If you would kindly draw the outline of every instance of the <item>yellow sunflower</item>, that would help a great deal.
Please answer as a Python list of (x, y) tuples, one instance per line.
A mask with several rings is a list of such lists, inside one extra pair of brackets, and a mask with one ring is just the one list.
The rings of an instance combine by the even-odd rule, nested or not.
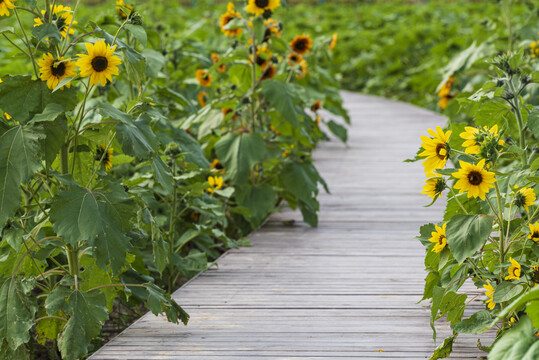
[(270, 50), (269, 50), (267, 46), (259, 46), (256, 53), (256, 57), (254, 60), (252, 55), (251, 57), (251, 61), (255, 62), (262, 70), (265, 70), (267, 66), (271, 64), (271, 60), (272, 54)]
[(334, 33), (331, 38), (331, 40), (329, 44), (329, 50), (334, 50), (337, 44), (338, 33)]
[(134, 8), (132, 5), (127, 4), (122, 0), (116, 0), (116, 10), (120, 18), (125, 20), (126, 19), (127, 19), (129, 15), (124, 11), (124, 8), (130, 11), (131, 12), (133, 12)]
[(276, 75), (277, 71), (277, 68), (272, 64), (265, 69), (262, 75), (261, 80), (271, 79), (272, 78)]
[[(213, 53), (211, 54), (211, 58), (213, 62), (213, 64), (217, 64), (220, 60), (220, 59), (218, 55), (219, 54)], [(220, 72), (225, 72), (226, 70), (226, 64), (222, 63), (224, 64), (221, 64), (217, 67), (217, 71)]]
[[(534, 57), (532, 58), (539, 57), (539, 41), (533, 41), (530, 45), (531, 51), (531, 56)], [(1, 12), (0, 15), (2, 15)]]
[(299, 66), (301, 72), (296, 75), (297, 78), (299, 79), (303, 78), (307, 75), (308, 71), (307, 68), (308, 64), (306, 60), (305, 61), (304, 59), (300, 61)]
[(236, 120), (238, 117), (237, 113), (236, 115), (234, 112), (234, 110), (230, 108), (222, 108), (221, 112), (222, 110), (223, 117), (225, 117), (230, 113), (234, 113), (232, 116), (231, 117), (232, 120)]
[(197, 70), (196, 71), (196, 78), (200, 85), (204, 87), (206, 87), (210, 86), (212, 82), (212, 78), (210, 74), (208, 74), (208, 71), (203, 69), (199, 69)]
[(96, 150), (96, 154), (94, 158), (96, 161), (100, 161), (103, 166), (104, 166), (106, 171), (110, 170), (112, 167), (112, 159), (114, 156), (112, 155), (114, 149), (110, 147), (106, 148), (105, 144), (101, 144)]
[(529, 223), (530, 233), (527, 238), (535, 242), (539, 242), (539, 222), (535, 222), (533, 225)]
[(435, 231), (431, 233), (431, 238), (427, 239), (431, 242), (437, 244), (432, 248), (432, 252), (438, 253), (443, 250), (446, 246), (447, 245), (447, 241), (445, 233), (446, 229), (446, 223), (444, 223), (441, 228), (437, 225), (435, 225)]
[[(465, 147), (465, 153), (474, 155), (479, 154), (481, 145), (487, 138), (498, 138), (498, 127), (499, 126), (495, 125), (489, 129), (487, 126), (484, 126), (483, 130), (477, 128), (471, 127), (465, 127), (465, 131), (459, 134), (460, 137), (465, 140), (462, 146)], [(497, 144), (502, 146), (506, 143), (502, 140), (499, 140)]]
[(90, 85), (94, 85), (101, 84), (101, 86), (105, 86), (108, 80), (112, 82), (112, 75), (119, 75), (118, 65), (122, 63), (121, 59), (117, 56), (113, 55), (116, 47), (116, 44), (112, 47), (103, 40), (99, 40), (94, 43), (96, 44), (85, 43), (87, 54), (78, 54), (79, 58), (77, 65), (80, 69), (80, 73), (81, 77), (85, 77), (90, 76)]
[(311, 106), (311, 111), (315, 112), (319, 111), (322, 107), (322, 103), (321, 100), (316, 100)]
[(521, 206), (527, 211), (529, 211), (528, 207), (533, 206), (536, 200), (536, 196), (533, 189), (525, 187), (520, 189), (515, 193), (515, 197), (514, 201), (516, 206), (521, 207)]
[(10, 16), (9, 9), (14, 9), (16, 5), (12, 4), (17, 0), (2, 0), (0, 3), (0, 16)]
[(198, 102), (201, 107), (205, 107), (207, 105), (207, 101), (208, 93), (204, 91), (200, 91), (198, 94), (197, 98)]
[(265, 11), (273, 11), (280, 6), (280, 0), (248, 0), (248, 4), (246, 8), (247, 12), (255, 15), (256, 16), (264, 14)]
[(271, 18), (264, 21), (266, 22), (264, 22), (266, 29), (264, 35), (263, 41), (261, 42), (267, 42), (270, 40), (271, 36), (280, 37), (281, 37), (282, 31), (282, 26), (280, 22), (274, 19)]
[(438, 102), (438, 106), (440, 106), (444, 111), (449, 102), (454, 96), (450, 95), (450, 94), (455, 78), (454, 76), (450, 76), (447, 81), (443, 84), (438, 93), (439, 98), (440, 96), (440, 101)]
[(511, 280), (513, 279), (520, 280), (521, 272), (521, 265), (516, 261), (512, 258), (510, 257), (511, 266), (509, 266), (508, 271), (509, 275), (508, 275), (503, 279), (507, 280)]
[(427, 157), (423, 162), (423, 166), (425, 167), (425, 173), (429, 173), (434, 171), (437, 169), (443, 169), (449, 156), (449, 141), (452, 131), (444, 132), (440, 126), (436, 126), (436, 131), (428, 128), (428, 133), (434, 137), (421, 136), (422, 143), (421, 146), (425, 150), (418, 155), (421, 157)]
[(487, 279), (487, 284), (482, 286), (484, 287), (483, 288), (487, 290), (485, 293), (485, 295), (489, 298), (485, 302), (490, 310), (494, 309), (494, 308), (496, 305), (497, 304), (493, 302), (493, 297), (495, 289), (493, 287)]
[(296, 35), (294, 39), (290, 42), (290, 46), (293, 51), (298, 54), (303, 55), (304, 55), (309, 52), (309, 51), (312, 47), (312, 40), (309, 35), (303, 34), (301, 35)]
[(442, 192), (447, 188), (446, 182), (445, 181), (440, 174), (433, 173), (433, 177), (429, 178), (425, 180), (425, 184), (421, 193), (426, 195), (434, 200), (435, 199), (442, 196)]
[[(46, 81), (48, 88), (52, 90), (56, 88), (61, 80), (67, 77), (76, 77), (76, 69), (77, 65), (69, 59), (65, 59), (62, 57), (56, 59), (49, 53), (43, 55), (43, 59), (38, 60), (38, 64), (40, 67), (40, 76), (41, 80)], [(71, 85), (71, 81), (65, 85), (69, 88)], [(64, 86), (62, 86), (59, 90), (63, 90)]]
[(302, 56), (299, 55), (294, 53), (290, 53), (288, 56), (288, 63), (290, 66), (294, 66), (300, 64), (303, 59)]
[[(50, 9), (52, 12), (51, 23), (55, 24), (57, 28), (61, 34), (62, 38), (65, 38), (69, 28), (69, 34), (71, 35), (75, 33), (74, 27), (78, 22), (73, 20), (72, 8), (61, 5), (54, 5), (54, 9), (50, 4)], [(34, 18), (34, 27), (39, 26), (44, 24), (41, 18)], [(40, 10), (43, 17), (48, 16), (45, 10)]]
[(455, 178), (459, 179), (454, 186), (455, 189), (460, 189), (459, 193), (468, 192), (467, 198), (473, 197), (475, 198), (480, 197), (480, 199), (485, 200), (485, 195), (489, 192), (490, 188), (494, 187), (493, 183), (496, 181), (495, 174), (484, 169), (485, 159), (483, 159), (475, 165), (462, 161), (459, 161), (461, 167), (457, 172), (452, 174)]
[(242, 18), (241, 14), (234, 10), (234, 4), (230, 1), (227, 6), (227, 12), (224, 13), (220, 18), (220, 26), (221, 30), (225, 35), (230, 37), (239, 36), (242, 32), (242, 28), (240, 27), (233, 29), (228, 30), (224, 28), (227, 24), (235, 18)]
[(212, 194), (217, 190), (222, 188), (224, 184), (223, 177), (217, 176), (210, 176), (208, 179), (208, 184), (211, 186), (205, 190)]

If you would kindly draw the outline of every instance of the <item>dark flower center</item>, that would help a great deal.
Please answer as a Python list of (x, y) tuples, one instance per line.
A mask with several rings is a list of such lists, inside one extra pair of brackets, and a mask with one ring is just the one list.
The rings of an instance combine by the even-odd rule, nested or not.
[(443, 245), (443, 240), (446, 238), (445, 235), (440, 235), (438, 240), (438, 244), (441, 245)]
[(299, 39), (295, 44), (295, 49), (299, 50), (301, 51), (306, 49), (307, 45), (307, 41), (304, 39)]
[(539, 239), (539, 232), (533, 232), (532, 237), (534, 239)]
[(91, 64), (93, 68), (96, 72), (101, 72), (107, 69), (108, 65), (108, 61), (106, 57), (102, 56), (97, 56), (92, 60)]
[[(446, 158), (448, 154), (447, 153), (447, 152), (446, 145), (442, 143), (438, 143), (436, 147), (436, 153), (438, 157), (438, 158), (442, 159), (442, 160)], [(443, 148), (444, 149), (446, 150), (446, 154), (444, 155), (440, 154), (440, 152)]]
[(520, 273), (521, 273), (520, 269), (518, 267), (514, 267), (512, 273), (512, 275), (516, 277), (520, 277)]
[(66, 68), (64, 63), (62, 62), (57, 65), (58, 66), (51, 65), (51, 71), (52, 75), (57, 77), (61, 77), (65, 74), (65, 70)]
[(65, 20), (61, 15), (56, 21), (56, 25), (59, 31), (62, 31), (66, 26), (67, 25)]
[(255, 2), (256, 6), (260, 8), (264, 8), (268, 6), (269, 2), (269, 0), (255, 0)]
[(229, 15), (230, 16), (225, 17), (224, 22), (225, 25), (229, 23), (233, 18), (234, 20), (234, 17)]
[(259, 66), (261, 66), (265, 64), (266, 62), (266, 60), (259, 56), (257, 56), (256, 59), (256, 64)]
[(476, 186), (482, 183), (482, 175), (480, 172), (476, 171), (471, 171), (468, 175), (468, 180), (471, 185), (475, 185)]

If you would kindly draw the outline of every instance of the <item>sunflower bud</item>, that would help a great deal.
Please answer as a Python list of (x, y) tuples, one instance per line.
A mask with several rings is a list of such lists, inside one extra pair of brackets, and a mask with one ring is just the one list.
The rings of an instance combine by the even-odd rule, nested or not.
[(271, 59), (272, 62), (274, 63), (278, 63), (278, 58), (276, 56), (272, 56)]
[(181, 152), (181, 149), (177, 143), (173, 142), (171, 142), (166, 146), (165, 153), (166, 156), (174, 158), (178, 156)]
[(230, 87), (231, 90), (235, 91), (237, 88), (238, 87), (234, 84), (233, 83)]
[(246, 104), (245, 105), (250, 103), (251, 101), (249, 97), (244, 97), (242, 100), (242, 104)]
[(505, 83), (504, 79), (500, 79), (502, 78), (496, 80), (496, 87), (502, 87), (506, 84)]
[(130, 16), (130, 20), (131, 24), (136, 25), (142, 26), (143, 24), (143, 19), (141, 14), (136, 11), (133, 11)]

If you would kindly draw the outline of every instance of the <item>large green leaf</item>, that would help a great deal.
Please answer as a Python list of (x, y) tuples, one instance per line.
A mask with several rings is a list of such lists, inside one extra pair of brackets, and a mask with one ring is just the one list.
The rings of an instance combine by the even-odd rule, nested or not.
[(200, 143), (188, 134), (182, 129), (171, 129), (172, 138), (180, 147), (183, 153), (186, 153), (185, 160), (196, 164), (202, 168), (209, 168), (210, 164), (207, 159), (201, 147)]
[(320, 179), (319, 175), (312, 165), (313, 164), (305, 163), (292, 162), (285, 165), (280, 176), (285, 189), (293, 195), (316, 210), (319, 208), (315, 198), (318, 193), (318, 183)]
[(295, 108), (294, 101), (298, 96), (290, 84), (275, 80), (270, 79), (262, 82), (262, 90), (264, 95), (270, 104), (281, 114), (284, 119), (292, 124), (292, 126), (297, 127), (299, 123), (297, 112)]
[(520, 294), (524, 288), (521, 284), (514, 284), (509, 281), (502, 281), (496, 288), (492, 299), (494, 303), (500, 303), (512, 300), (514, 298)]
[(40, 150), (38, 140), (40, 135), (23, 126), (16, 126), (5, 132), (0, 138), (0, 230), (8, 218), (12, 216), (18, 207), (20, 206), (21, 198), (19, 186), (21, 182), (25, 182), (31, 175), (41, 167), (40, 156)]
[(78, 104), (77, 90), (73, 87), (52, 93), (43, 81), (39, 80), (32, 80), (30, 76), (7, 76), (2, 78), (3, 82), (0, 85), (0, 108), (19, 122), (24, 124), (28, 120), (35, 114), (42, 113), (45, 109), (45, 105), (53, 103), (62, 106), (65, 111), (70, 111)]
[(123, 152), (128, 155), (134, 156), (141, 159), (145, 159), (151, 156), (156, 150), (158, 143), (157, 138), (148, 124), (146, 119), (142, 118), (134, 122), (118, 124), (116, 128), (119, 142), (121, 143)]
[(94, 248), (98, 266), (104, 269), (109, 263), (114, 274), (118, 273), (125, 259), (125, 254), (130, 248), (129, 238), (124, 234), (129, 228), (129, 219), (133, 216), (136, 209), (135, 204), (119, 185), (113, 185), (108, 192), (93, 192), (85, 188), (75, 187), (67, 191), (62, 192), (53, 198), (50, 216), (56, 233), (68, 243), (74, 244), (80, 241), (89, 241)]
[(492, 316), (490, 312), (486, 310), (482, 310), (475, 313), (469, 318), (461, 321), (453, 326), (453, 330), (460, 333), (471, 334), (475, 334), (479, 333), (484, 326), (490, 324), (492, 320)]
[(35, 280), (21, 279), (17, 277), (10, 277), (1, 281), (0, 294), (0, 337), (6, 340), (12, 350), (16, 350), (20, 345), (27, 343), (30, 339), (30, 335), (29, 330), (34, 326), (34, 316), (37, 309), (35, 296), (29, 296), (35, 285)]
[(456, 260), (461, 264), (463, 262), (469, 257), (473, 256), (481, 247), (489, 237), (492, 230), (493, 220), (489, 217), (477, 215), (456, 215), (447, 222), (446, 235), (449, 247)]
[(243, 184), (247, 182), (249, 178), (250, 172), (254, 165), (263, 160), (266, 154), (266, 146), (262, 137), (258, 133), (246, 134), (229, 133), (218, 141), (215, 145), (215, 151), (219, 160), (227, 170), (227, 174), (235, 184)]
[(535, 333), (530, 318), (524, 315), (515, 326), (504, 333), (495, 343), (488, 356), (488, 360), (507, 360), (511, 359), (526, 360), (534, 360), (539, 358), (539, 339), (533, 334)]
[(147, 308), (155, 315), (158, 315), (164, 312), (166, 315), (168, 320), (174, 323), (178, 323), (179, 320), (185, 325), (187, 325), (189, 319), (189, 315), (167, 294), (153, 283), (145, 283), (144, 285), (148, 294), (148, 299), (146, 303)]
[(64, 305), (65, 311), (71, 315), (63, 331), (58, 340), (58, 346), (61, 352), (63, 359), (70, 360), (76, 360), (87, 354), (87, 349), (92, 339), (100, 334), (102, 325), (108, 318), (108, 312), (106, 306), (106, 300), (104, 294), (97, 290), (89, 292), (85, 292), (78, 290), (72, 291)]
[(248, 185), (238, 187), (237, 192), (239, 205), (243, 206), (249, 209), (251, 216), (249, 220), (253, 226), (253, 228), (257, 228), (267, 216), (273, 208), (275, 204), (275, 192), (271, 185), (264, 185), (254, 186)]
[(167, 194), (171, 194), (173, 189), (173, 179), (168, 167), (158, 154), (156, 155), (152, 163), (152, 168), (155, 175), (156, 181), (160, 184)]

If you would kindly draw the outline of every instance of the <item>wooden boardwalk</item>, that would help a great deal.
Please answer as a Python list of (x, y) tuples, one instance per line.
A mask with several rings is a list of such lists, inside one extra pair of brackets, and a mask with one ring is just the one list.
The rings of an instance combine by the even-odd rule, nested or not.
[[(441, 116), (413, 106), (374, 97), (344, 93), (345, 103), (353, 119), (348, 145), (333, 141), (322, 145), (315, 153), (317, 167), (330, 186), (331, 195), (322, 194), (319, 228), (311, 228), (301, 222), (301, 215), (287, 210), (273, 216), (263, 228), (250, 236), (253, 246), (227, 252), (218, 261), (218, 268), (204, 272), (177, 291), (173, 297), (192, 315), (188, 327), (168, 323), (165, 319), (147, 314), (90, 358), (94, 360), (115, 359), (221, 359), (225, 360), (260, 359), (428, 359), (435, 347), (429, 323), (429, 307), (417, 303), (422, 297), (424, 273), (424, 249), (414, 238), (423, 223), (440, 221), (442, 207), (423, 208), (429, 199), (420, 192), (425, 181), (421, 164), (403, 163), (403, 159), (413, 157), (427, 128), (444, 124)], [(475, 359), (482, 354), (475, 346), (475, 337), (458, 337), (451, 359)], [(438, 326), (440, 343), (451, 330), (443, 321)], [(284, 226), (282, 220), (296, 219), (294, 226)]]

